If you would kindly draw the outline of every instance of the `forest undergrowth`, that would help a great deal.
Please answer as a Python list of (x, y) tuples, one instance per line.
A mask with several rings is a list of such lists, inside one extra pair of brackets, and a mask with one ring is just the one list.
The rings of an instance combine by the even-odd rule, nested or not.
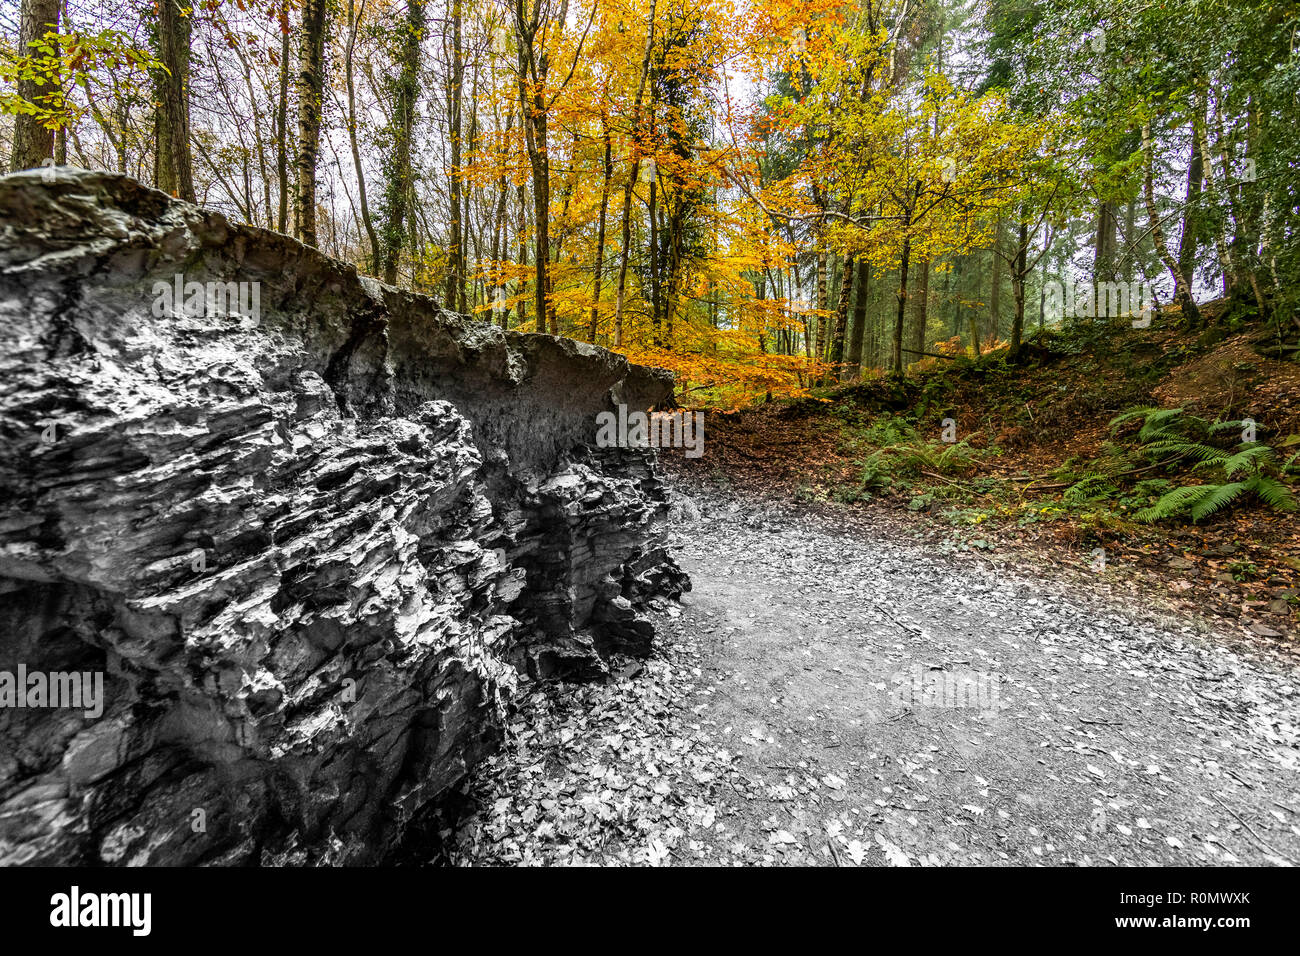
[(1261, 636), (1291, 634), (1300, 604), (1300, 525), (1294, 513), (1300, 469), (1300, 366), (1278, 357), (1268, 329), (1235, 314), (1226, 300), (1204, 306), (1209, 329), (1133, 328), (1129, 322), (1097, 321), (1036, 333), (1017, 364), (1007, 361), (1006, 351), (920, 363), (903, 379), (885, 376), (706, 418), (706, 455), (693, 462), (669, 452), (668, 465), (723, 484), (739, 483), (787, 499), (892, 514), (913, 524), (945, 550), (1029, 549), (1048, 561), (1087, 566), (1098, 572), (1141, 574), (1160, 589), (1241, 621)]

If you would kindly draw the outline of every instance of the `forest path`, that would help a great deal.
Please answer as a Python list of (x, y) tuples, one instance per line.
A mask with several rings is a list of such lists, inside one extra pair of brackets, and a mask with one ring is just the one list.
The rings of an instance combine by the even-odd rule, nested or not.
[(693, 591), (662, 616), (662, 658), (626, 669), (626, 679), (567, 698), (537, 692), (516, 729), (527, 727), (483, 777), (479, 817), (463, 833), (463, 861), (860, 864), (1288, 864), (1300, 859), (1300, 658), (1275, 645), (1212, 631), (1208, 622), (1183, 619), (1111, 594), (1103, 576), (1071, 578), (1003, 570), (964, 555), (942, 554), (902, 535), (850, 523), (850, 514), (786, 510), (699, 493), (675, 508), (680, 563), (692, 577)]

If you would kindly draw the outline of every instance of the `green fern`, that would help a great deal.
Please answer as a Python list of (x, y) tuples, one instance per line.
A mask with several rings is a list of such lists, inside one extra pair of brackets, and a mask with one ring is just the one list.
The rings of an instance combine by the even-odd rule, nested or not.
[(1152, 506), (1136, 512), (1134, 516), (1136, 520), (1146, 523), (1152, 523), (1158, 520), (1180, 516), (1207, 495), (1212, 493), (1217, 487), (1212, 485), (1180, 487), (1165, 494)]
[(1225, 431), (1244, 431), (1247, 425), (1246, 420), (1234, 420), (1218, 422), (1210, 425), (1208, 430), (1210, 434), (1215, 434)]
[(1224, 450), (1175, 436), (1160, 439), (1143, 445), (1142, 449), (1149, 457), (1162, 459), (1174, 456), (1180, 459), (1194, 459), (1204, 462), (1213, 462), (1226, 460), (1229, 456)]
[(1161, 411), (1158, 407), (1137, 407), (1123, 413), (1112, 420), (1109, 425), (1112, 432), (1116, 431), (1119, 426), (1140, 417), (1145, 419), (1154, 413)]
[(1183, 421), (1190, 421), (1192, 417), (1184, 415), (1181, 409), (1157, 410), (1149, 413), (1138, 435), (1139, 441), (1146, 443), (1158, 437), (1175, 434), (1171, 429), (1176, 422)]
[(1211, 422), (1184, 413), (1182, 409), (1146, 408), (1129, 410), (1111, 421), (1112, 432), (1129, 421), (1142, 420), (1137, 436), (1140, 451), (1154, 460), (1192, 462), (1191, 470), (1221, 477), (1221, 481), (1176, 488), (1165, 493), (1152, 506), (1139, 510), (1134, 517), (1146, 523), (1175, 518), (1189, 518), (1194, 522), (1205, 520), (1231, 507), (1247, 497), (1253, 497), (1271, 510), (1290, 511), (1297, 509), (1296, 495), (1282, 480), (1300, 455), (1293, 456), (1279, 468), (1273, 448), (1258, 442), (1244, 442), (1227, 449), (1211, 444), (1219, 434), (1244, 429), (1245, 420)]
[(1202, 486), (1213, 489), (1210, 493), (1205, 495), (1190, 508), (1190, 515), (1195, 523), (1212, 515), (1226, 507), (1240, 497), (1246, 489), (1246, 482), (1234, 482), (1217, 486)]
[(1258, 443), (1254, 443), (1247, 446), (1221, 463), (1226, 476), (1230, 478), (1243, 471), (1258, 470), (1273, 461), (1273, 452), (1270, 447)]
[(1272, 509), (1280, 511), (1294, 511), (1297, 507), (1297, 498), (1290, 488), (1275, 478), (1265, 475), (1254, 475), (1245, 484), (1247, 489)]

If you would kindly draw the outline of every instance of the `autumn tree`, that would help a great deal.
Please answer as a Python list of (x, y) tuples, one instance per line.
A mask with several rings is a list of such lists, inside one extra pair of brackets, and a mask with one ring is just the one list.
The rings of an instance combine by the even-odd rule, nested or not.
[[(55, 144), (55, 128), (42, 121), (40, 111), (25, 107), (28, 103), (47, 98), (48, 92), (57, 92), (37, 70), (30, 67), (15, 74), (17, 99), (25, 105), (14, 110), (13, 142), (10, 157), (10, 169), (14, 171), (40, 166), (44, 160), (53, 160)], [(26, 54), (46, 43), (47, 34), (58, 34), (60, 0), (21, 0), (18, 48), (19, 54)], [(49, 53), (54, 54), (58, 48), (49, 46)], [(47, 105), (57, 108), (58, 104), (47, 101)]]

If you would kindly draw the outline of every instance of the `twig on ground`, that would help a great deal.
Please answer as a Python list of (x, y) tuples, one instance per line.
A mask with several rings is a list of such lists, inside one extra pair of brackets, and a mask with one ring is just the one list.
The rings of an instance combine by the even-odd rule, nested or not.
[(1294, 864), (1295, 861), (1275, 849), (1261, 838), (1247, 822), (1247, 821), (1225, 804), (1217, 795), (1212, 793), (1215, 800), (1236, 819), (1239, 821), (1246, 830), (1259, 844), (1263, 848), (1274, 855), (1289, 862)]
[(828, 840), (827, 845), (830, 851), (833, 860), (836, 867), (842, 867), (843, 865), (842, 861), (839, 855), (838, 849), (835, 845), (833, 840)]
[(908, 632), (918, 636), (922, 633), (921, 629), (913, 627), (900, 621), (878, 604), (873, 604), (873, 606), (898, 626)]

